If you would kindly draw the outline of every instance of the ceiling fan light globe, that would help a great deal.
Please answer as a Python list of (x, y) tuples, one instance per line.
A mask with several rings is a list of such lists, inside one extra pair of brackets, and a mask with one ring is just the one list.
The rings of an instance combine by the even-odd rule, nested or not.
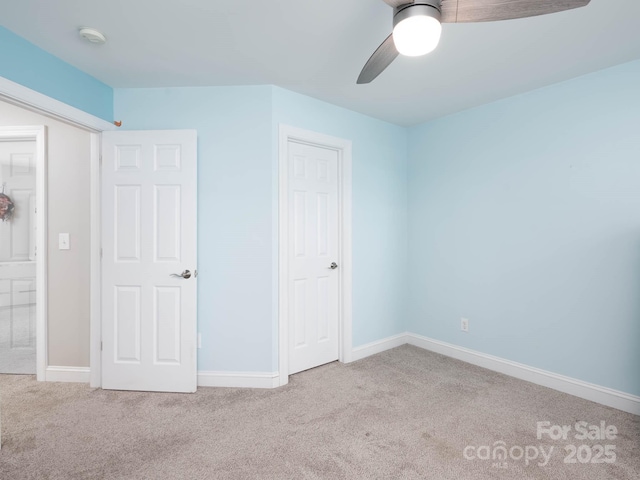
[(393, 34), (393, 38), (396, 48), (400, 54), (407, 56), (421, 56), (430, 53), (438, 46), (442, 31), (442, 26), (439, 20), (431, 16), (421, 15), (417, 16), (412, 16), (401, 21), (394, 27)]

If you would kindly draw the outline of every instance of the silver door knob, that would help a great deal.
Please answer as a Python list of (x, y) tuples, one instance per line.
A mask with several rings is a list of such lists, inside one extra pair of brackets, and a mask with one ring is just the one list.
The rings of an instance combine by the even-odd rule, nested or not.
[(339, 267), (338, 266), (336, 263), (337, 262), (332, 262), (329, 268), (333, 270), (334, 270)]
[(177, 273), (170, 274), (170, 276), (175, 277), (180, 277), (185, 279), (189, 279), (191, 277), (191, 273), (189, 270), (185, 270), (180, 274), (175, 274)]

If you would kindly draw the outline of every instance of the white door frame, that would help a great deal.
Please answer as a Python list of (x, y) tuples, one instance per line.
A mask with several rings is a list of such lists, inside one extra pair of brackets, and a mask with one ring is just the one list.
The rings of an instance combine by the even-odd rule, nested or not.
[(35, 156), (36, 178), (36, 209), (37, 213), (36, 222), (36, 374), (38, 382), (45, 380), (47, 361), (47, 265), (48, 258), (47, 251), (47, 175), (46, 144), (46, 126), (12, 126), (8, 127), (0, 127), (0, 140), (36, 141)]
[(279, 242), (278, 291), (279, 319), (278, 323), (279, 355), (279, 386), (287, 385), (289, 375), (289, 296), (288, 292), (289, 272), (288, 252), (289, 248), (289, 193), (288, 145), (290, 141), (335, 150), (338, 155), (338, 193), (339, 215), (339, 276), (340, 280), (339, 299), (339, 361), (346, 363), (352, 360), (352, 145), (350, 141), (281, 124), (279, 124)]
[[(101, 383), (101, 307), (100, 300), (101, 282), (100, 257), (101, 245), (100, 240), (101, 236), (100, 227), (101, 223), (100, 192), (100, 132), (118, 129), (114, 124), (5, 78), (0, 76), (0, 99), (38, 113), (46, 115), (90, 132), (91, 136), (90, 172), (91, 218), (91, 227), (90, 266), (91, 270), (90, 301), (90, 383), (92, 387), (99, 387)], [(43, 332), (37, 329), (38, 341), (43, 344), (38, 346), (38, 352), (43, 351), (38, 357), (37, 381), (46, 380), (47, 352), (46, 309), (44, 315), (44, 323)], [(38, 251), (47, 251), (45, 242), (43, 248), (38, 247)], [(46, 288), (42, 289), (39, 284), (37, 288), (46, 295)], [(46, 275), (37, 274), (46, 280)]]
[(102, 280), (101, 261), (102, 256), (101, 239), (101, 226), (102, 222), (101, 199), (101, 133), (91, 133), (90, 195), (90, 209), (91, 221), (90, 254), (90, 366), (89, 379), (90, 387), (95, 388), (101, 387), (102, 383), (101, 367), (102, 341), (101, 333), (102, 329), (102, 318), (101, 295)]

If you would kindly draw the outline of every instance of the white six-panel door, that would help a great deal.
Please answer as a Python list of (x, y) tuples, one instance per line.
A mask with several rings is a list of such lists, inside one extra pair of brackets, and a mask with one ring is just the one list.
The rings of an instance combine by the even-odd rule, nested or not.
[(102, 133), (102, 387), (108, 389), (184, 392), (194, 392), (196, 388), (196, 357), (197, 335), (196, 312), (196, 281), (197, 143), (195, 131), (126, 131)]
[(32, 140), (23, 141), (0, 141), (0, 191), (7, 195), (15, 206), (14, 214), (10, 221), (0, 221), (0, 373), (36, 374), (36, 270), (35, 231), (36, 217), (35, 203), (36, 197), (36, 142)]
[(294, 373), (334, 361), (339, 359), (339, 327), (340, 323), (339, 294), (340, 284), (339, 261), (338, 151), (331, 149), (289, 141), (288, 150), (289, 190), (288, 194), (289, 238), (289, 273), (288, 277), (289, 319), (289, 374)]

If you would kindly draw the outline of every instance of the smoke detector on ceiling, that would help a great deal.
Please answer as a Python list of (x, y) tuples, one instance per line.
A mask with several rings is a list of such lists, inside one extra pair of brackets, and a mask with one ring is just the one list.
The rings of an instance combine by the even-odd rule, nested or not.
[(106, 37), (99, 31), (95, 29), (83, 27), (79, 31), (79, 35), (86, 40), (92, 43), (97, 44), (104, 44), (106, 41)]

